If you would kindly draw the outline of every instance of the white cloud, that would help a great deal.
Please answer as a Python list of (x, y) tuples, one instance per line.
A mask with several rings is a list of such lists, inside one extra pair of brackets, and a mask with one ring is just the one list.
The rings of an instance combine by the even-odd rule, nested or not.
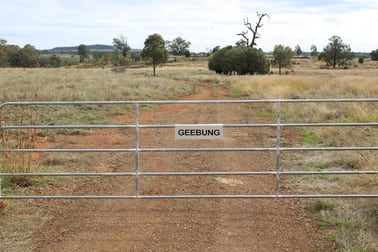
[(333, 35), (338, 35), (356, 51), (369, 51), (378, 48), (378, 36), (371, 27), (378, 23), (378, 2), (373, 0), (339, 0), (331, 1), (327, 0), (307, 1), (285, 0), (280, 1), (266, 0), (236, 0), (232, 1), (204, 0), (181, 1), (171, 0), (146, 0), (142, 1), (116, 0), (33, 0), (2, 0), (2, 5), (0, 11), (2, 18), (0, 25), (0, 38), (6, 39), (11, 43), (22, 45), (29, 43), (41, 49), (50, 48), (54, 46), (100, 43), (110, 44), (113, 38), (122, 33), (128, 37), (130, 45), (134, 48), (142, 48), (144, 40), (152, 33), (160, 33), (167, 40), (173, 39), (180, 36), (192, 43), (191, 49), (195, 51), (202, 51), (212, 48), (217, 45), (224, 46), (234, 43), (241, 38), (235, 35), (246, 28), (243, 25), (243, 19), (248, 16), (251, 22), (256, 22), (256, 12), (266, 12), (271, 16), (270, 20), (264, 20), (264, 27), (260, 29), (262, 38), (256, 42), (266, 51), (272, 50), (275, 44), (285, 44), (293, 47), (298, 43), (304, 50), (308, 50), (313, 43), (321, 50), (328, 42), (328, 38)]

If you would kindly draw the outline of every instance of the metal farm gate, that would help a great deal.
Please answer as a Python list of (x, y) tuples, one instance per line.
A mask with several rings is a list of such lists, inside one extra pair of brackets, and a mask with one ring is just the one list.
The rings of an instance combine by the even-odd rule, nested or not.
[[(367, 193), (301, 193), (282, 190), (281, 185), (284, 177), (301, 176), (306, 179), (315, 177), (336, 176), (369, 176), (377, 180), (378, 167), (351, 169), (336, 169), (332, 170), (318, 169), (282, 169), (282, 155), (286, 153), (325, 153), (356, 152), (360, 153), (369, 152), (376, 156), (378, 149), (377, 142), (371, 146), (366, 146), (362, 143), (358, 146), (322, 146), (321, 144), (296, 146), (290, 146), (282, 137), (283, 132), (289, 128), (296, 128), (301, 130), (319, 128), (331, 128), (340, 129), (346, 127), (353, 129), (366, 128), (376, 135), (378, 123), (376, 120), (371, 122), (287, 122), (281, 119), (285, 113), (291, 113), (284, 110), (289, 106), (298, 106), (303, 107), (309, 105), (321, 107), (330, 104), (341, 107), (347, 104), (370, 104), (373, 109), (370, 113), (378, 113), (378, 99), (293, 99), (257, 100), (191, 100), (169, 101), (136, 101), (42, 102), (8, 102), (0, 104), (1, 128), (1, 138), (0, 153), (1, 157), (23, 153), (38, 153), (42, 154), (57, 153), (105, 153), (130, 153), (133, 157), (133, 171), (120, 171), (102, 172), (81, 170), (53, 172), (48, 170), (41, 172), (9, 172), (4, 161), (0, 165), (0, 199), (158, 199), (179, 198), (183, 199), (196, 198), (365, 198), (378, 198), (378, 190)], [(145, 177), (155, 177), (159, 178), (176, 176), (221, 177), (246, 176), (256, 177), (265, 176), (272, 177), (274, 191), (269, 193), (221, 194), (206, 193), (194, 194), (152, 194), (144, 193), (140, 180)], [(125, 194), (119, 193), (115, 195), (98, 195), (94, 192), (90, 192), (85, 195), (40, 195), (36, 194), (4, 192), (4, 188), (1, 188), (2, 181), (10, 177), (131, 177), (133, 192)], [(140, 156), (149, 153), (171, 155), (182, 153), (209, 153), (213, 152), (222, 153), (244, 153), (248, 154), (269, 152), (274, 167), (239, 171), (224, 169), (208, 171), (185, 170), (181, 171), (145, 171)], [(35, 130), (33, 134), (39, 131), (58, 130), (65, 131), (81, 129), (93, 130), (108, 129), (129, 129), (133, 134), (131, 146), (124, 148), (78, 148), (56, 147), (26, 148), (16, 143), (7, 147), (4, 143), (6, 135), (18, 130), (22, 135), (25, 130)], [(265, 106), (275, 111), (275, 117), (268, 123), (244, 122), (242, 117), (237, 123), (218, 122), (192, 123), (174, 121), (174, 111), (171, 123), (141, 123), (141, 113), (147, 108), (168, 105), (185, 106), (245, 106), (252, 108), (259, 106)], [(6, 121), (10, 114), (28, 107), (33, 111), (43, 110), (52, 112), (57, 111), (56, 107), (64, 108), (65, 106), (84, 107), (95, 106), (102, 109), (107, 106), (128, 106), (133, 123), (118, 124), (59, 124), (59, 118), (55, 118), (57, 123), (49, 121), (42, 125), (29, 120), (25, 120), (18, 124), (11, 125)], [(141, 130), (157, 130), (164, 129), (179, 142), (181, 138), (187, 138), (191, 140), (181, 142), (197, 141), (205, 138), (209, 142), (219, 139), (233, 137), (228, 135), (231, 129), (270, 129), (272, 133), (272, 146), (230, 146), (193, 147), (161, 146), (145, 147), (141, 145)], [(151, 133), (148, 137), (156, 138), (158, 134)], [(152, 108), (149, 113), (154, 113)], [(164, 138), (164, 133), (159, 135)]]

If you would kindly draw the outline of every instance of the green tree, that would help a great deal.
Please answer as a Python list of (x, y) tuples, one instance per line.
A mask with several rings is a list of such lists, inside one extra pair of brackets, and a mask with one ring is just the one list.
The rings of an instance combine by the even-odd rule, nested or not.
[(130, 63), (131, 59), (130, 57), (125, 57), (118, 53), (114, 53), (111, 61), (114, 66), (126, 66)]
[(165, 47), (165, 42), (161, 35), (155, 33), (151, 35), (145, 40), (144, 44), (144, 48), (141, 55), (143, 59), (150, 60), (152, 64), (153, 68), (153, 74), (155, 77), (156, 73), (156, 66), (161, 63), (166, 62), (168, 58), (168, 52), (166, 48)]
[(48, 58), (48, 66), (51, 67), (56, 68), (61, 66), (62, 65), (62, 61), (60, 57), (58, 55), (54, 54)]
[(89, 58), (90, 56), (90, 52), (87, 46), (83, 44), (80, 44), (78, 48), (78, 54), (80, 57), (80, 63), (83, 63), (85, 59)]
[(311, 51), (310, 55), (314, 58), (318, 56), (318, 53), (316, 45), (312, 45), (310, 49)]
[(264, 52), (260, 49), (242, 46), (237, 46), (235, 47), (229, 46), (219, 50), (210, 57), (208, 65), (209, 69), (214, 71), (220, 74), (226, 74), (230, 75), (234, 73), (239, 75), (254, 74), (265, 74), (269, 72), (270, 66), (268, 61), (265, 56)]
[(120, 51), (123, 57), (126, 57), (128, 52), (131, 50), (130, 46), (128, 44), (127, 37), (121, 34), (120, 35), (118, 38), (113, 38), (113, 45), (116, 49)]
[(371, 55), (371, 59), (374, 61), (378, 61), (378, 49), (374, 50), (373, 50), (370, 55)]
[(226, 66), (226, 59), (225, 54), (226, 56), (227, 51), (232, 49), (232, 46), (228, 46), (221, 49), (220, 49), (218, 45), (217, 47), (213, 49), (213, 53), (209, 60), (208, 64), (209, 70), (213, 70), (214, 71), (218, 74), (228, 74), (228, 70)]
[(189, 53), (189, 48), (191, 44), (191, 42), (187, 41), (180, 37), (178, 37), (173, 40), (168, 42), (168, 47), (170, 52), (174, 55), (186, 55), (188, 51)]
[(297, 56), (301, 56), (302, 54), (302, 50), (300, 46), (298, 45), (296, 45), (294, 50), (296, 55)]
[(8, 58), (7, 41), (4, 39), (0, 39), (0, 67), (4, 67), (6, 66), (8, 62)]
[(215, 46), (211, 51), (211, 53), (215, 53), (221, 49), (219, 45), (217, 46)]
[(39, 56), (37, 51), (33, 45), (27, 44), (21, 49), (20, 50), (18, 46), (13, 46), (7, 49), (10, 49), (9, 54), (9, 61), (11, 66), (16, 67), (38, 67), (39, 65)]
[(280, 44), (274, 47), (273, 56), (273, 64), (277, 66), (278, 66), (280, 75), (282, 74), (281, 69), (284, 67), (291, 67), (291, 60), (294, 56), (294, 53), (290, 47), (286, 46), (286, 47)]
[(347, 67), (351, 62), (354, 57), (354, 53), (352, 53), (350, 46), (344, 43), (343, 43), (342, 39), (338, 36), (335, 35), (330, 38), (329, 39), (329, 43), (323, 50), (323, 51), (320, 56), (320, 59), (324, 60), (324, 61), (335, 70), (336, 66), (341, 67)]
[(15, 45), (7, 45), (6, 48), (6, 52), (7, 56), (5, 64), (6, 64), (6, 66), (16, 67), (18, 66), (19, 58), (19, 52), (21, 49), (19, 46)]

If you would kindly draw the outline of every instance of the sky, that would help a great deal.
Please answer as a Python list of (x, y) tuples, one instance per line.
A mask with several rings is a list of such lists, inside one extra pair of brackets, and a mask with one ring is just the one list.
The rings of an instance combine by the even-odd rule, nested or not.
[(127, 37), (130, 47), (134, 49), (143, 49), (146, 38), (151, 34), (158, 33), (166, 40), (172, 40), (179, 37), (191, 42), (190, 51), (195, 52), (206, 52), (211, 50), (216, 46), (223, 46), (233, 45), (242, 38), (236, 34), (247, 30), (243, 23), (245, 17), (254, 25), (257, 20), (256, 12), (269, 14), (269, 18), (264, 18), (262, 22), (264, 26), (259, 29), (260, 37), (257, 41), (257, 48), (261, 48), (266, 52), (273, 51), (275, 45), (280, 44), (292, 47), (299, 45), (303, 51), (310, 51), (311, 46), (315, 45), (320, 52), (328, 43), (328, 39), (334, 35), (340, 36), (344, 43), (348, 44), (354, 52), (370, 52), (378, 48), (378, 0), (228, 0), (108, 0), (0, 0), (0, 38), (7, 40), (9, 44), (15, 44), (22, 47), (28, 43), (39, 49), (49, 49), (59, 46), (75, 46), (81, 44), (112, 44), (113, 38), (117, 38), (121, 34)]

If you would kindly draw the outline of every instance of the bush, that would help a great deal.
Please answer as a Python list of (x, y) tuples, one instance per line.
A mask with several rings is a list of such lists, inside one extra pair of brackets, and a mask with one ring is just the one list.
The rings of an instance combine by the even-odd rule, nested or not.
[(62, 61), (60, 57), (54, 54), (53, 55), (48, 57), (44, 56), (40, 56), (39, 61), (39, 66), (42, 67), (46, 67), (57, 68), (62, 66)]
[(371, 52), (371, 59), (374, 61), (378, 61), (378, 49), (374, 50)]
[(13, 51), (9, 53), (8, 58), (8, 59), (10, 66), (15, 67), (39, 67), (39, 58), (38, 53), (34, 46), (28, 45), (23, 46), (25, 47), (21, 49), (14, 47)]
[(212, 70), (219, 74), (224, 74), (231, 75), (235, 73), (239, 75), (254, 74), (266, 74), (269, 72), (270, 68), (269, 62), (266, 58), (264, 53), (261, 49), (257, 49), (248, 47), (239, 46), (235, 47), (229, 46), (221, 49), (214, 53), (209, 60), (208, 66), (210, 70)]

